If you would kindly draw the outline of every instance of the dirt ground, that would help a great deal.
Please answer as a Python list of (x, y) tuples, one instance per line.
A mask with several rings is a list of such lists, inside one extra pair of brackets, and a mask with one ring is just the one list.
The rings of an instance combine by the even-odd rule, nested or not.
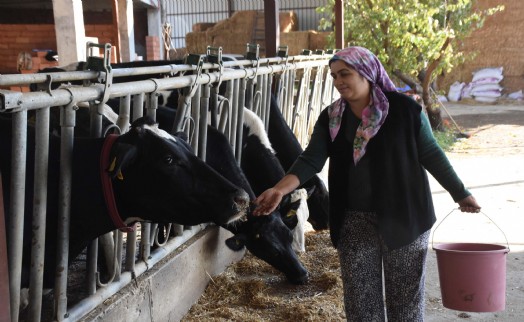
[[(465, 215), (455, 210), (456, 204), (435, 180), (430, 181), (438, 220), (433, 230), (427, 262), (426, 289), (426, 321), (444, 322), (449, 321), (524, 321), (524, 108), (524, 103), (509, 102), (495, 105), (481, 105), (466, 101), (459, 104), (446, 103), (441, 114), (451, 124), (458, 124), (457, 136), (462, 137), (447, 154), (453, 166), (465, 184), (482, 206), (482, 213)], [(309, 231), (306, 237), (306, 252), (299, 256), (311, 275), (308, 285), (298, 286), (289, 285), (281, 274), (249, 254), (212, 280), (201, 299), (193, 307), (182, 321), (345, 321), (342, 299), (342, 289), (336, 252), (331, 246), (327, 232)], [(431, 246), (442, 242), (474, 242), (507, 245), (511, 250), (506, 256), (506, 306), (504, 311), (481, 313), (454, 311), (443, 307), (435, 252)]]

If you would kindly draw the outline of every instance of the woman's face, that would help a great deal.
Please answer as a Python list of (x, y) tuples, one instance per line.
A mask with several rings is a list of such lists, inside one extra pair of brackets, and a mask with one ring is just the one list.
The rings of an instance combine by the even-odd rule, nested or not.
[(331, 75), (334, 81), (334, 85), (339, 92), (342, 98), (349, 102), (354, 102), (362, 100), (368, 100), (370, 95), (370, 85), (368, 81), (354, 69), (341, 60), (336, 60), (330, 64)]

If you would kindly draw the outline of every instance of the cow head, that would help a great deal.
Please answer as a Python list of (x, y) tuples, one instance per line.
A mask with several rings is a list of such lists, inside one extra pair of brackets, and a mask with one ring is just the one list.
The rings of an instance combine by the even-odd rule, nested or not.
[(118, 206), (122, 216), (127, 218), (127, 222), (135, 220), (144, 220), (168, 223), (173, 222), (184, 225), (193, 225), (208, 222), (223, 224), (233, 221), (243, 215), (249, 204), (249, 198), (244, 190), (234, 185), (196, 156), (181, 135), (173, 136), (158, 128), (154, 122), (146, 117), (134, 122), (130, 131), (118, 138), (111, 150), (110, 158), (114, 163), (110, 170)]
[(242, 222), (230, 229), (235, 235), (226, 240), (226, 244), (231, 250), (238, 251), (245, 247), (255, 256), (263, 260), (278, 270), (285, 274), (289, 282), (293, 284), (303, 284), (307, 282), (308, 278), (308, 273), (297, 256), (292, 246), (294, 238), (292, 231), (297, 225), (298, 222), (296, 212), (299, 206), (300, 200), (292, 200), (289, 194), (284, 197), (278, 209), (268, 216), (248, 216), (247, 220)]

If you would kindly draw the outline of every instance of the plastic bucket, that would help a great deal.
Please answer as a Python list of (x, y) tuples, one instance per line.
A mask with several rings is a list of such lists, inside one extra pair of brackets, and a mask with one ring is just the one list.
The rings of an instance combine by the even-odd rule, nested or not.
[(505, 310), (506, 276), (506, 256), (509, 251), (509, 247), (494, 244), (472, 243), (441, 243), (432, 247), (436, 252), (438, 270), (443, 306), (450, 309), (471, 312), (493, 312)]

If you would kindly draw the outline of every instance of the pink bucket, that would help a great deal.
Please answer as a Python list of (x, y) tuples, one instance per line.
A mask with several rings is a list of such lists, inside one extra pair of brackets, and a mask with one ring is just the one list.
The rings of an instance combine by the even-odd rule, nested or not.
[(469, 312), (493, 312), (505, 310), (506, 276), (506, 256), (509, 251), (509, 247), (493, 244), (471, 243), (444, 243), (432, 246), (436, 252), (438, 269), (443, 306), (450, 309)]

